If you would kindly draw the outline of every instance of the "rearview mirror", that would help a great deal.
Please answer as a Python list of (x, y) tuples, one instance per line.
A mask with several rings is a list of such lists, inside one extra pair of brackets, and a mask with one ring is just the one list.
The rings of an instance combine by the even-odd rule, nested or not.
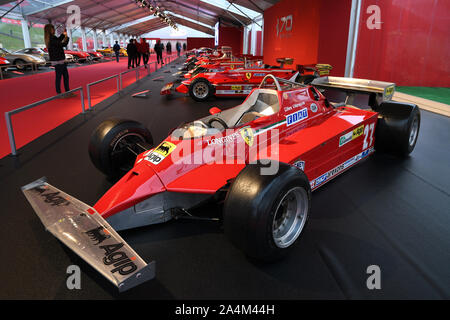
[(209, 113), (212, 115), (222, 112), (222, 110), (216, 107), (213, 107), (209, 109)]

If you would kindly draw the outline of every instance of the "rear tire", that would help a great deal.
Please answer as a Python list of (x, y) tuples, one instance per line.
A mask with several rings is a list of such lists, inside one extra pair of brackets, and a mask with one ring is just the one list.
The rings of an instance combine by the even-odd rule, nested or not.
[(308, 179), (302, 170), (284, 163), (279, 163), (279, 171), (274, 175), (261, 175), (260, 169), (264, 166), (257, 164), (249, 164), (239, 174), (233, 182), (226, 196), (224, 208), (224, 225), (225, 233), (232, 243), (249, 257), (258, 260), (268, 262), (277, 260), (288, 254), (298, 240), (305, 226), (311, 205), (311, 189)]
[(420, 128), (420, 111), (417, 105), (397, 102), (383, 102), (376, 110), (379, 114), (377, 125), (375, 141), (375, 149), (378, 151), (387, 152), (403, 156), (407, 156), (414, 150), (417, 140)]
[(214, 89), (210, 82), (207, 79), (203, 78), (198, 78), (194, 80), (193, 80), (189, 86), (189, 95), (196, 101), (206, 101), (212, 96)]
[(126, 147), (129, 147), (138, 154), (140, 150), (134, 150), (135, 143), (140, 143), (152, 146), (153, 142), (152, 135), (146, 127), (140, 123), (132, 120), (120, 119), (108, 119), (100, 124), (94, 131), (91, 137), (88, 150), (91, 160), (95, 166), (99, 170), (109, 177), (114, 178), (121, 177), (133, 167), (136, 156)]

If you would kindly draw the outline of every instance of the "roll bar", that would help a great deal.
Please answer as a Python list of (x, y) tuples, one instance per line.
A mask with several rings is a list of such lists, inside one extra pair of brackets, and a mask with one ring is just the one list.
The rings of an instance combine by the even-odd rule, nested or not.
[(263, 88), (266, 83), (267, 78), (268, 79), (272, 79), (278, 91), (282, 91), (282, 89), (280, 85), (280, 82), (284, 84), (289, 85), (291, 88), (296, 87), (305, 87), (307, 86), (296, 82), (281, 78), (278, 78), (271, 74), (267, 74), (260, 83), (259, 88)]

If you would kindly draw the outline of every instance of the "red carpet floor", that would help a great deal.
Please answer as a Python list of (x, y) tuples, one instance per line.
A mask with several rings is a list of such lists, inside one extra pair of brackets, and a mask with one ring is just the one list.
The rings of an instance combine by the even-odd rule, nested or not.
[[(0, 81), (0, 110), (1, 114), (0, 125), (0, 159), (11, 153), (6, 126), (4, 113), (18, 108), (56, 95), (54, 82), (55, 72), (48, 72)], [(77, 97), (55, 100), (12, 116), (12, 120), (17, 149), (49, 131), (78, 114), (82, 111), (79, 93)], [(86, 90), (86, 84), (120, 73), (127, 70), (127, 58), (121, 58), (120, 62), (108, 62), (69, 69), (70, 85), (71, 90), (81, 86)], [(93, 106), (116, 92), (116, 79), (112, 79), (91, 87), (91, 100)], [(123, 88), (135, 82), (136, 78), (134, 72), (123, 75)], [(153, 53), (149, 62), (151, 67), (150, 71), (154, 71), (154, 63), (156, 57)], [(141, 78), (147, 75), (143, 68), (140, 72)], [(85, 90), (85, 107), (88, 107), (87, 99)]]

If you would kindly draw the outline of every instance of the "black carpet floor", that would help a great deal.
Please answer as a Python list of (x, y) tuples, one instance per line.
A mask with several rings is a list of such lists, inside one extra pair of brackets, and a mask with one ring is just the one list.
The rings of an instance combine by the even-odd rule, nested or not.
[[(160, 76), (169, 80), (177, 61), (96, 106), (94, 111), (78, 116), (21, 149), (19, 158), (7, 157), (0, 160), (0, 273), (2, 277), (0, 299), (307, 299), (420, 299), (450, 298), (450, 118), (422, 111), (422, 127), (415, 151), (406, 160), (378, 153), (313, 193), (312, 213), (301, 239), (288, 258), (278, 263), (262, 265), (250, 261), (226, 239), (220, 226), (214, 222), (176, 221), (122, 232), (122, 237), (147, 261), (156, 260), (157, 274), (155, 279), (121, 294), (104, 278), (47, 232), (21, 192), (20, 187), (45, 175), (50, 183), (92, 206), (112, 184), (90, 162), (87, 150), (90, 134), (99, 123), (112, 115), (142, 121), (151, 130), (156, 143), (165, 138), (170, 130), (181, 123), (201, 117), (213, 106), (225, 108), (239, 104), (241, 100), (229, 99), (197, 103), (179, 94), (169, 99), (158, 94), (164, 82), (151, 80)], [(81, 290), (68, 290), (66, 286), (66, 268), (74, 264), (79, 265), (82, 273)], [(369, 290), (366, 285), (369, 265), (378, 265), (381, 270), (381, 290)], [(147, 89), (152, 91), (149, 99), (132, 98), (130, 94)]]

